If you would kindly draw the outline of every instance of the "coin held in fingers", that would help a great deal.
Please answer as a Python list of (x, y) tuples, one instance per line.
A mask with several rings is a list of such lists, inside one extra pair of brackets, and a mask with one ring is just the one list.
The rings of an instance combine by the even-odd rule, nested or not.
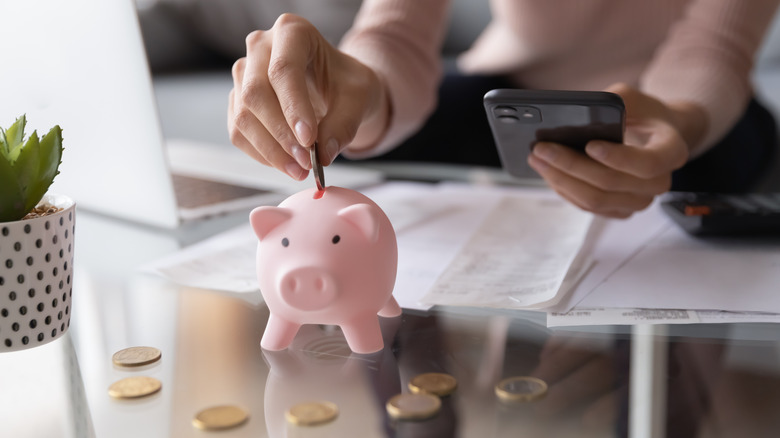
[(324, 171), (319, 159), (318, 144), (316, 141), (310, 148), (310, 153), (312, 168), (312, 172), (314, 176), (315, 182), (318, 190), (322, 190), (325, 188)]

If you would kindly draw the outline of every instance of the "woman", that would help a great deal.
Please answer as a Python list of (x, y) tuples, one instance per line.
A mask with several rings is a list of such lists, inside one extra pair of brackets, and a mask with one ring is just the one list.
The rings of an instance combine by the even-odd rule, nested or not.
[[(562, 196), (585, 210), (611, 217), (626, 217), (648, 206), (658, 194), (674, 189), (722, 191), (747, 190), (775, 149), (774, 119), (752, 100), (750, 73), (756, 51), (775, 12), (779, 0), (663, 0), (654, 2), (494, 0), (491, 5), (494, 19), (474, 45), (457, 62), (464, 73), (491, 77), (475, 95), (497, 84), (539, 89), (607, 90), (621, 95), (628, 109), (625, 145), (596, 141), (589, 143), (583, 156), (556, 144), (538, 144), (528, 162)], [(448, 2), (444, 0), (367, 0), (337, 50), (326, 41), (309, 22), (292, 15), (282, 15), (269, 31), (256, 31), (247, 36), (247, 56), (236, 61), (227, 121), (233, 143), (260, 162), (276, 167), (296, 179), (304, 179), (310, 166), (307, 147), (317, 141), (329, 164), (340, 152), (355, 159), (385, 154), (421, 129), (436, 107), (437, 91), (442, 74), (439, 55), (446, 24)], [(441, 98), (455, 99), (455, 104), (439, 105), (442, 110), (456, 108), (469, 80), (444, 81)], [(485, 149), (486, 143), (473, 144), (464, 139), (459, 146)], [(480, 150), (467, 151), (467, 156), (479, 157)], [(481, 102), (466, 104), (481, 111)], [(449, 124), (470, 131), (473, 127)]]

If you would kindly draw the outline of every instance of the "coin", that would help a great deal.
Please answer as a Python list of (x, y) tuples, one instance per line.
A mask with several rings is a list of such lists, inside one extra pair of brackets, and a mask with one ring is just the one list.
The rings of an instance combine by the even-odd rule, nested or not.
[(316, 141), (310, 149), (312, 168), (316, 185), (318, 190), (322, 190), (325, 188), (324, 171), (319, 159), (318, 147), (318, 143)]
[(393, 397), (387, 402), (386, 407), (387, 412), (392, 418), (400, 420), (423, 420), (432, 417), (438, 413), (441, 407), (441, 400), (436, 396), (431, 394), (421, 393), (415, 394), (411, 393), (409, 394), (399, 394)]
[(198, 428), (204, 430), (224, 430), (240, 426), (248, 420), (249, 414), (243, 409), (239, 407), (231, 405), (223, 405), (207, 408), (202, 410), (196, 414), (192, 421), (193, 425)]
[(304, 402), (293, 406), (286, 411), (285, 416), (288, 422), (301, 426), (312, 426), (324, 424), (334, 420), (338, 415), (338, 407), (334, 403), (327, 401)]
[(108, 392), (111, 397), (121, 399), (127, 399), (144, 397), (159, 392), (162, 386), (160, 381), (151, 377), (137, 376), (122, 379), (110, 385)]
[(118, 366), (129, 367), (135, 367), (150, 364), (160, 360), (161, 356), (161, 352), (158, 348), (140, 346), (138, 347), (132, 347), (121, 350), (115, 353), (112, 358), (114, 364)]
[(457, 380), (451, 375), (443, 373), (431, 373), (426, 373), (415, 376), (409, 383), (408, 386), (412, 393), (429, 393), (440, 397), (449, 395), (457, 388)]
[(537, 400), (545, 396), (547, 391), (547, 385), (543, 380), (528, 376), (517, 376), (502, 380), (495, 388), (495, 394), (502, 400), (508, 402), (527, 402)]

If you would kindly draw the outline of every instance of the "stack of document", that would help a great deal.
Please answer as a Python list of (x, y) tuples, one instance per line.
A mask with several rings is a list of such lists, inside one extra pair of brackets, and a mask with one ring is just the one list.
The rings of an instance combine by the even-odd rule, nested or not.
[[(362, 191), (384, 209), (396, 229), (399, 251), (398, 275), (393, 295), (403, 308), (426, 310), (434, 306), (463, 306), (546, 311), (548, 326), (653, 323), (734, 322), (739, 321), (780, 322), (780, 293), (776, 293), (780, 278), (780, 241), (747, 242), (736, 240), (698, 240), (683, 233), (664, 216), (657, 204), (627, 220), (607, 220), (581, 211), (545, 188), (513, 188), (459, 184), (431, 184), (389, 182)], [(183, 285), (243, 294), (259, 299), (254, 262), (257, 241), (248, 223), (146, 267)]]

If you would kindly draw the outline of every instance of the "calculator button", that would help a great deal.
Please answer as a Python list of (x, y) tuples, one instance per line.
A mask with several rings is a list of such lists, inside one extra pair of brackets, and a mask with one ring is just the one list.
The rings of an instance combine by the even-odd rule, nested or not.
[(709, 206), (705, 205), (686, 205), (684, 209), (684, 214), (687, 216), (705, 216), (710, 214), (711, 210)]

